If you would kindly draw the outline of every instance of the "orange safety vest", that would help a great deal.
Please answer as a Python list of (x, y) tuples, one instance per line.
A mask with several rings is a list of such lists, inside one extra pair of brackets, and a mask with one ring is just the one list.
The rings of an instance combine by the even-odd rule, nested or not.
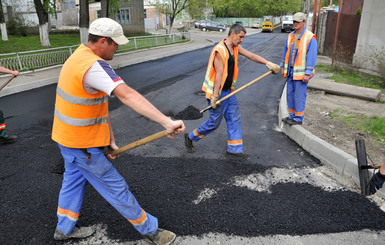
[[(307, 49), (308, 45), (313, 37), (316, 38), (314, 34), (311, 32), (307, 30), (306, 29), (302, 36), (298, 41), (297, 43), (297, 47), (298, 49), (296, 58), (293, 67), (293, 80), (303, 80), (304, 75), (305, 77), (306, 61)], [(291, 51), (291, 46), (294, 42), (294, 32), (289, 34), (287, 42), (287, 50), (285, 58), (284, 71), (284, 77), (287, 77), (289, 63), (289, 59)], [(314, 76), (314, 70), (313, 68), (313, 72), (310, 77)]]
[(55, 111), (52, 134), (52, 139), (65, 147), (76, 148), (86, 148), (108, 146), (110, 143), (110, 136), (108, 120), (108, 95), (100, 91), (95, 94), (90, 94), (85, 91), (82, 83), (84, 75), (93, 64), (98, 60), (103, 60), (87, 47), (81, 44), (73, 54), (68, 59), (64, 64), (60, 73), (56, 94), (56, 98)]
[[(203, 82), (202, 89), (206, 93), (205, 97), (211, 100), (211, 95), (213, 94), (216, 72), (214, 66), (215, 53), (218, 53), (224, 65), (224, 68), (221, 80), (221, 84), (220, 91), (221, 91), (225, 83), (226, 79), (228, 75), (228, 60), (229, 54), (225, 45), (224, 42), (227, 39), (224, 39), (214, 47), (211, 53), (205, 77), (205, 81)], [(231, 92), (234, 91), (234, 87), (236, 83), (238, 74), (238, 47), (234, 46), (234, 67), (233, 80), (231, 88)]]

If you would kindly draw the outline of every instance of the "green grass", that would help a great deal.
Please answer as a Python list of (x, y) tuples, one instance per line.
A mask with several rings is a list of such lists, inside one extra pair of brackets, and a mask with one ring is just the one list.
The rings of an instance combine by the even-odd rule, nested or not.
[[(0, 53), (2, 54), (9, 53), (13, 53), (27, 51), (45, 49), (45, 47), (42, 47), (40, 41), (40, 35), (17, 36), (11, 36), (11, 35), (7, 37), (9, 41), (0, 41)], [(52, 48), (75, 45), (80, 44), (80, 34), (76, 33), (68, 33), (64, 34), (51, 34), (49, 35), (51, 47)]]
[[(0, 40), (0, 54), (11, 53), (36, 50), (46, 49), (46, 47), (42, 47), (40, 41), (40, 35), (17, 36), (9, 35), (8, 38), (9, 41), (4, 41)], [(50, 33), (49, 39), (50, 39), (51, 48), (63, 47), (67, 46), (78, 45), (80, 44), (80, 34), (78, 33), (68, 32), (70, 33)], [(159, 37), (157, 45), (153, 42), (148, 40), (138, 40), (137, 45), (138, 49), (146, 48), (155, 46), (160, 46), (165, 45)], [(118, 53), (124, 50), (134, 50), (134, 43), (129, 41), (129, 44), (119, 47)], [(128, 37), (134, 37), (134, 35), (125, 35)], [(150, 36), (153, 34), (146, 34), (146, 36)], [(180, 42), (185, 42), (184, 40)]]
[(381, 90), (382, 93), (385, 93), (385, 82), (380, 76), (376, 76), (363, 73), (356, 71), (352, 69), (341, 67), (337, 67), (322, 65), (316, 65), (316, 72), (319, 71), (326, 73), (333, 73), (333, 76), (329, 78), (332, 79), (339, 83), (344, 83), (353, 85)]
[[(20, 59), (22, 64), (23, 70), (29, 70), (53, 65), (63, 63), (68, 57), (69, 53), (68, 49), (61, 49), (54, 52), (51, 51), (46, 48), (41, 47), (39, 35), (30, 35), (25, 37), (19, 36), (9, 36), (9, 41), (1, 41), (0, 46), (0, 54), (5, 54), (12, 53), (11, 55), (1, 56), (3, 65), (14, 68), (11, 69), (18, 69), (19, 66), (18, 59)], [(163, 46), (190, 41), (181, 36), (171, 37), (167, 35), (157, 36), (153, 36), (152, 34), (148, 34), (149, 38), (142, 35), (134, 40), (132, 38), (129, 43), (125, 45), (120, 45), (116, 53), (122, 53), (134, 50), (146, 49), (152, 47)], [(73, 32), (57, 33), (50, 33), (50, 40), (51, 48), (57, 48), (69, 46), (77, 47), (80, 43), (80, 34), (72, 31)], [(32, 51), (35, 50), (45, 50), (40, 52), (36, 52), (33, 54), (21, 54), (17, 55), (13, 53), (19, 53), (25, 51)], [(30, 61), (32, 56), (35, 57), (31, 63)], [(76, 50), (72, 47), (72, 51)]]
[(336, 109), (330, 113), (330, 118), (338, 120), (343, 121), (347, 126), (355, 128), (366, 134), (371, 134), (379, 142), (385, 145), (385, 118), (377, 116), (371, 116), (369, 117), (365, 115), (361, 114), (354, 114), (348, 111), (344, 110), (340, 110)]

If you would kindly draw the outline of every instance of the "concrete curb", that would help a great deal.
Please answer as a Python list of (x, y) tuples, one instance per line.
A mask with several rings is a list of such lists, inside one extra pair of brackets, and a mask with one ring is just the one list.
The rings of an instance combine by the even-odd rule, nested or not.
[[(291, 126), (282, 122), (282, 118), (287, 117), (289, 114), (287, 109), (286, 90), (286, 84), (281, 96), (278, 113), (278, 124), (283, 133), (284, 133), (313, 156), (320, 160), (320, 162), (334, 169), (339, 174), (351, 178), (360, 187), (357, 159), (345, 152), (323, 140), (317, 137), (299, 125)], [(376, 194), (385, 199), (385, 189), (380, 189)], [(369, 170), (370, 176), (371, 176), (373, 172)]]

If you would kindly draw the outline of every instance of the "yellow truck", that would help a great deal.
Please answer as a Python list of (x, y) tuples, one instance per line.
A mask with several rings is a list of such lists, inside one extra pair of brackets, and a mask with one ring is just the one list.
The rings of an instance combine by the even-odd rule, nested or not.
[(274, 30), (274, 26), (272, 22), (272, 18), (270, 17), (264, 17), (264, 20), (262, 24), (262, 32), (273, 32)]

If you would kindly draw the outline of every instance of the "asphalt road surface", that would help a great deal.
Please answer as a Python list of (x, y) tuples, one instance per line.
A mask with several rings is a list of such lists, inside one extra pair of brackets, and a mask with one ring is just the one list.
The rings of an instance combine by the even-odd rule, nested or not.
[[(113, 163), (128, 183), (131, 191), (145, 210), (159, 218), (159, 226), (179, 234), (175, 244), (334, 244), (348, 244), (361, 243), (380, 244), (384, 242), (385, 214), (373, 201), (358, 194), (349, 180), (339, 176), (305, 152), (279, 130), (277, 123), (277, 107), (285, 81), (278, 75), (270, 75), (237, 95), (242, 113), (245, 150), (250, 156), (246, 161), (225, 157), (227, 134), (225, 120), (216, 131), (195, 144), (197, 152), (193, 154), (187, 153), (184, 147), (182, 135), (173, 140), (165, 138), (137, 148), (123, 154)], [(53, 235), (56, 223), (57, 198), (61, 185), (62, 158), (56, 144), (50, 138), (56, 86), (48, 86), (41, 88), (0, 98), (0, 105), (5, 114), (8, 132), (19, 136), (17, 144), (0, 146), (0, 244), (54, 244)], [(208, 105), (200, 91), (211, 47), (183, 54), (122, 68), (117, 71), (128, 84), (141, 92), (164, 113), (173, 117), (190, 106), (201, 109)], [(75, 241), (68, 241), (67, 244), (145, 244), (138, 232), (90, 186), (85, 196), (79, 221), (79, 225), (92, 226), (98, 231), (91, 238)], [(162, 130), (160, 126), (136, 114), (132, 110), (121, 105), (117, 98), (111, 98), (110, 103), (112, 122), (118, 143), (122, 146)], [(242, 46), (274, 62), (279, 64), (287, 34), (281, 34), (279, 30), (273, 33), (263, 33), (246, 37)], [(243, 85), (266, 72), (266, 67), (240, 57), (240, 73), (237, 86)], [(188, 131), (193, 130), (209, 117), (207, 111), (200, 119), (184, 120)]]

